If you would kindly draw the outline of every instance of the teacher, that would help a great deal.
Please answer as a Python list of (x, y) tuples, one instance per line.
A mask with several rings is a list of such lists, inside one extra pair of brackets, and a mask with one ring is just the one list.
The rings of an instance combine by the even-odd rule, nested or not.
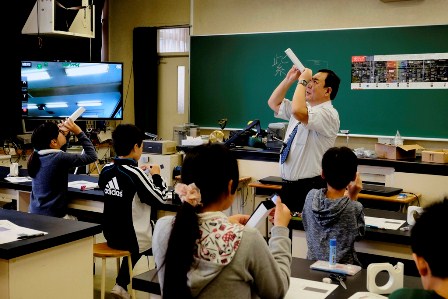
[[(339, 114), (330, 101), (335, 99), (339, 88), (340, 79), (333, 71), (326, 69), (321, 69), (313, 76), (312, 71), (306, 67), (302, 74), (294, 65), (288, 72), (284, 79), (273, 92), (268, 101), (268, 105), (274, 112), (274, 117), (289, 121), (279, 161), (281, 174), (283, 181), (281, 193), (282, 202), (286, 204), (292, 212), (297, 215), (301, 213), (307, 193), (312, 189), (325, 188), (325, 183), (321, 175), (321, 160), (325, 152), (334, 145), (340, 125)], [(292, 101), (285, 98), (287, 92), (290, 87), (297, 82)]]

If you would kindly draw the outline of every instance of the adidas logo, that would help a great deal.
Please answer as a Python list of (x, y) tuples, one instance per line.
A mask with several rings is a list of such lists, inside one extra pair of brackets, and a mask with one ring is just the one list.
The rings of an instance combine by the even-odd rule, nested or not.
[(122, 193), (123, 191), (119, 189), (118, 183), (116, 177), (115, 177), (108, 182), (104, 191), (105, 194), (115, 196), (122, 197)]

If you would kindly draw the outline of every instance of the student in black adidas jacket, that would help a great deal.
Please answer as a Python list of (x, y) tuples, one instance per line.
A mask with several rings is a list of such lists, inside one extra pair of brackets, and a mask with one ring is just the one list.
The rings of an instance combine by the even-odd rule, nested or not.
[[(103, 230), (108, 246), (117, 249), (130, 250), (133, 268), (142, 255), (147, 255), (152, 245), (151, 208), (159, 208), (164, 204), (167, 187), (166, 183), (160, 175), (160, 165), (154, 165), (138, 167), (138, 161), (142, 154), (144, 134), (135, 126), (130, 124), (119, 124), (111, 135), (116, 156), (113, 162), (104, 166), (99, 177), (99, 186), (104, 193)], [(127, 259), (123, 259), (119, 273), (116, 279), (116, 284), (110, 293), (117, 298), (130, 298), (126, 288), (130, 281)], [(145, 174), (145, 170), (149, 170), (150, 175)]]

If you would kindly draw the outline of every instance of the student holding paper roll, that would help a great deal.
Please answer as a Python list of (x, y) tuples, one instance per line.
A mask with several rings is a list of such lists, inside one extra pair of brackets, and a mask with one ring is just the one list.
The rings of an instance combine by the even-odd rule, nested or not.
[[(29, 212), (32, 213), (71, 219), (75, 219), (74, 217), (67, 214), (68, 204), (66, 197), (68, 185), (68, 173), (71, 168), (87, 165), (96, 161), (97, 157), (95, 147), (80, 127), (69, 118), (59, 124), (52, 122), (46, 122), (37, 127), (33, 132), (31, 140), (34, 150), (28, 160), (27, 165), (29, 176), (33, 178), (30, 200)], [(63, 149), (67, 143), (67, 135), (69, 131), (75, 134), (84, 149), (84, 153), (80, 154), (66, 153)]]
[[(294, 65), (289, 71), (284, 79), (273, 92), (268, 101), (268, 105), (274, 112), (274, 117), (289, 121), (279, 163), (283, 185), (281, 194), (283, 202), (289, 207), (291, 211), (301, 213), (306, 195), (312, 188), (323, 188), (325, 184), (321, 177), (321, 159), (326, 150), (334, 145), (340, 125), (339, 114), (333, 106), (331, 101), (335, 99), (339, 88), (340, 78), (332, 71), (325, 68), (313, 75), (311, 69), (305, 68), (302, 74)], [(292, 101), (285, 98), (286, 92), (296, 83)], [(288, 144), (289, 138), (291, 142)]]
[[(127, 288), (130, 283), (129, 266), (134, 267), (143, 255), (151, 255), (152, 237), (152, 223), (151, 215), (154, 209), (161, 209), (166, 202), (166, 196), (168, 189), (166, 182), (160, 174), (160, 166), (156, 164), (137, 166), (143, 150), (144, 133), (136, 126), (132, 124), (119, 124), (112, 133), (113, 146), (116, 156), (112, 162), (105, 165), (100, 174), (98, 184), (104, 194), (103, 233), (109, 247), (121, 250), (128, 250), (131, 254), (132, 265), (128, 265), (128, 260), (123, 258), (114, 286), (110, 292), (113, 298), (124, 299), (129, 299), (130, 295)], [(144, 171), (149, 170), (149, 175)]]

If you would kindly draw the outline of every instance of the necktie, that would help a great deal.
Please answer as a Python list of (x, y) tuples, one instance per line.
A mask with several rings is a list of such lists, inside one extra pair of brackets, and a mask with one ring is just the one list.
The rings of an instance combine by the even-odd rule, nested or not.
[(281, 151), (281, 164), (283, 164), (286, 160), (288, 155), (293, 141), (298, 129), (298, 123), (294, 128), (292, 132), (290, 134), (286, 143)]

